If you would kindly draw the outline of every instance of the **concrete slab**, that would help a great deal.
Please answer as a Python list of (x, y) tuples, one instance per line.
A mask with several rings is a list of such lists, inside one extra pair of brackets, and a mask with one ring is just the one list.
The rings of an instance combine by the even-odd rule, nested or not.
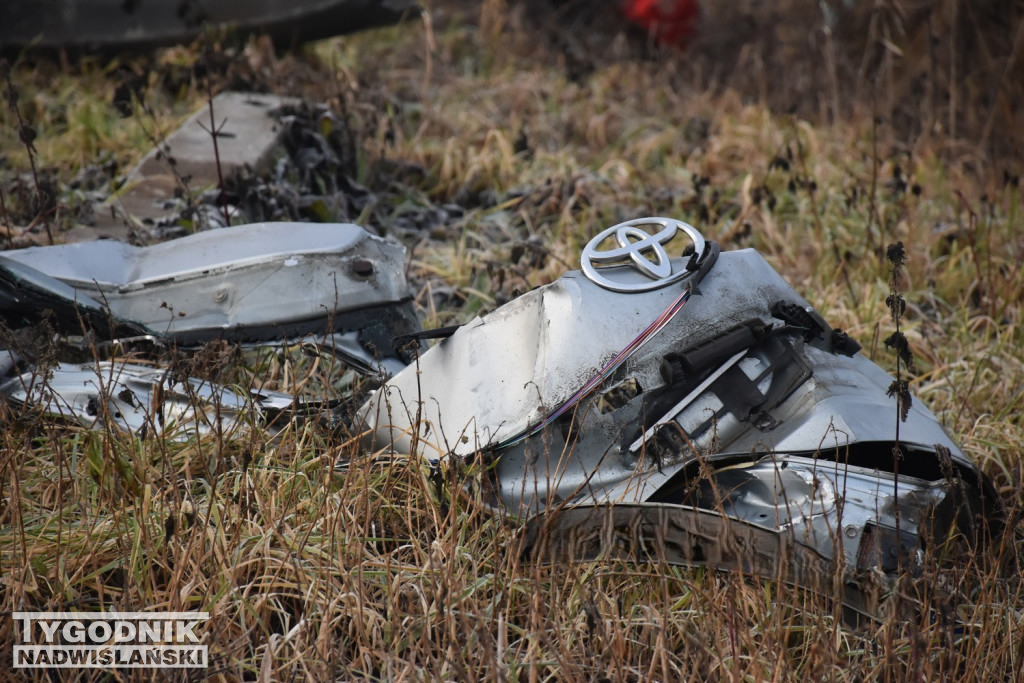
[[(247, 164), (259, 168), (269, 164), (278, 139), (278, 125), (272, 113), (286, 103), (298, 101), (271, 96), (232, 92), (225, 92), (214, 97), (214, 119), (218, 126), (225, 121), (217, 141), (221, 164), (224, 172), (228, 173)], [(212, 139), (208, 131), (210, 127), (210, 115), (207, 107), (202, 107), (168, 138), (166, 142), (179, 174), (190, 178), (196, 188), (217, 184), (217, 175)], [(169, 161), (155, 150), (150, 150), (132, 174), (143, 177), (169, 172)]]
[[(128, 240), (131, 234), (166, 217), (171, 211), (168, 203), (182, 190), (178, 177), (185, 179), (190, 191), (197, 193), (218, 184), (217, 165), (209, 129), (210, 114), (207, 106), (203, 106), (165, 140), (170, 155), (162, 154), (156, 149), (151, 150), (129, 174), (123, 190), (96, 209), (96, 226), (78, 226), (64, 235), (65, 241), (79, 241), (102, 238)], [(221, 169), (225, 177), (248, 165), (258, 171), (268, 169), (280, 153), (280, 129), (274, 113), (285, 105), (300, 103), (298, 99), (251, 93), (223, 92), (213, 99), (214, 118), (218, 125), (224, 123), (217, 140)], [(173, 170), (167, 156), (176, 160)]]

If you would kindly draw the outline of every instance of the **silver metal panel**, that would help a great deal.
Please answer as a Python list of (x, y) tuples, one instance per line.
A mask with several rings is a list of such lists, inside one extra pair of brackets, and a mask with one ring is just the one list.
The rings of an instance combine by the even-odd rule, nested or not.
[[(632, 294), (609, 291), (572, 272), (467, 325), (422, 355), (418, 362), (390, 379), (359, 411), (366, 445), (372, 449), (391, 448), (435, 460), (494, 449), (493, 489), (485, 494), (494, 506), (514, 514), (532, 515), (556, 504), (644, 503), (696, 454), (808, 453), (860, 443), (891, 442), (896, 436), (897, 406), (885, 395), (892, 378), (861, 354), (844, 355), (803, 343), (800, 330), (782, 333), (776, 346), (792, 356), (792, 362), (772, 370), (776, 361), (762, 345), (723, 358), (719, 368), (701, 368), (711, 375), (656, 414), (647, 397), (668, 389), (659, 367), (668, 352), (710, 343), (750, 319), (783, 328), (771, 311), (779, 300), (807, 310), (809, 305), (754, 250), (722, 253), (690, 300), (658, 335), (630, 356), (613, 377), (616, 385), (631, 377), (642, 391), (616, 410), (601, 412), (600, 389), (539, 433), (518, 443), (507, 443), (567, 400), (656, 319), (682, 291), (680, 285)], [(927, 408), (916, 400), (907, 421), (899, 425), (902, 442), (929, 451), (942, 445), (962, 467), (974, 468)], [(793, 382), (759, 421), (724, 408), (736, 398), (738, 376), (758, 392), (768, 394), (775, 383)], [(653, 446), (655, 431), (675, 424), (689, 445), (658, 456)], [(696, 435), (695, 424), (710, 418), (713, 426)], [(793, 380), (783, 376), (794, 367), (805, 373)], [(419, 423), (420, 433), (413, 439), (413, 425)], [(637, 424), (654, 425), (638, 432)]]
[(404, 247), (373, 236), (354, 224), (263, 223), (204, 232), (147, 247), (137, 247), (110, 240), (8, 251), (4, 256), (35, 268), (108, 305), (116, 315), (142, 323), (159, 332), (173, 334), (191, 330), (279, 324), (310, 319), (327, 318), (334, 313), (399, 301), (409, 296), (404, 276)]
[[(420, 414), (421, 430), (417, 451), (426, 458), (437, 459), (449, 454), (466, 455), (517, 434), (552, 408), (564, 402), (665, 310), (680, 293), (684, 284), (636, 294), (614, 293), (591, 282), (574, 270), (550, 285), (533, 290), (484, 317), (475, 319), (422, 355), (417, 366), (395, 376), (361, 410), (371, 448), (393, 447), (404, 452), (411, 446), (411, 425)], [(723, 254), (693, 297), (652, 344), (636, 353), (627, 364), (645, 388), (659, 383), (656, 358), (662, 346), (710, 338), (754, 315), (770, 322), (770, 302), (785, 296), (806, 305), (753, 249)], [(626, 269), (616, 277), (627, 281), (632, 270)], [(636, 272), (633, 276), (640, 283), (644, 277)], [(676, 259), (673, 264), (678, 268), (685, 261)]]
[(230, 437), (237, 436), (254, 422), (261, 421), (265, 411), (281, 411), (290, 409), (295, 401), (291, 395), (273, 391), (239, 391), (193, 378), (177, 380), (164, 368), (123, 363), (101, 362), (96, 364), (60, 364), (45, 373), (34, 370), (10, 378), (0, 383), (0, 399), (35, 408), (89, 428), (102, 428), (106, 425), (138, 435), (160, 436), (174, 440), (185, 440), (216, 431)]

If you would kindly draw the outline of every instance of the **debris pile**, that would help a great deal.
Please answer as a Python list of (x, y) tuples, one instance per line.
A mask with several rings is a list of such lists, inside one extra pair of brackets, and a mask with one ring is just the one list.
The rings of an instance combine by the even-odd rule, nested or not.
[(7, 251), (0, 258), (0, 317), (4, 331), (4, 371), (0, 390), (13, 404), (42, 406), (48, 413), (72, 418), (88, 426), (116, 425), (132, 433), (155, 434), (182, 423), (181, 414), (196, 413), (184, 421), (197, 426), (208, 408), (216, 408), (217, 416), (204, 419), (207, 425), (224, 420), (224, 410), (242, 420), (249, 402), (261, 412), (283, 410), (293, 399), (274, 392), (250, 391), (248, 396), (151, 366), (120, 362), (59, 363), (51, 367), (36, 367), (36, 350), (17, 340), (37, 339), (40, 327), (53, 333), (59, 356), (122, 356), (135, 351), (157, 359), (161, 351), (194, 352), (214, 341), (242, 346), (305, 345), (319, 353), (332, 353), (360, 373), (385, 376), (405, 366), (416, 348), (394, 342), (421, 329), (404, 276), (405, 249), (350, 224), (266, 223), (205, 232), (143, 248), (109, 240)]
[[(0, 392), (8, 406), (60, 415), (86, 426), (183, 439), (214, 431), (231, 434), (248, 420), (265, 423), (309, 414), (311, 407), (286, 394), (255, 389), (243, 391), (195, 380), (170, 367), (118, 360), (127, 348), (196, 350), (212, 340), (248, 346), (299, 344), (341, 358), (357, 371), (378, 376), (383, 383), (353, 415), (351, 432), (362, 435), (365, 451), (421, 457), (441, 467), (457, 462), (484, 462), (481, 475), (466, 485), (489, 511), (523, 522), (522, 557), (561, 561), (610, 556), (766, 574), (831, 595), (834, 576), (842, 576), (842, 604), (859, 614), (878, 618), (892, 608), (883, 589), (899, 571), (920, 565), (924, 552), (976, 544), (997, 531), (1001, 511), (991, 484), (918, 400), (906, 405), (902, 416), (885, 393), (892, 379), (862, 354), (856, 341), (832, 327), (752, 249), (722, 252), (690, 225), (668, 218), (643, 218), (599, 232), (581, 253), (582, 268), (517, 298), (485, 316), (446, 330), (422, 332), (406, 284), (403, 248), (351, 224), (265, 223), (207, 231), (146, 248), (108, 241), (13, 250), (0, 257), (0, 303), (5, 339)], [(58, 362), (37, 364), (17, 343), (51, 329)], [(60, 354), (98, 349), (111, 358), (69, 363)], [(309, 165), (311, 174), (328, 159), (326, 153)], [(905, 459), (896, 470), (893, 454), (898, 447)], [(686, 248), (672, 247), (678, 234), (685, 238)]]
[[(978, 540), (998, 528), (999, 504), (992, 485), (920, 403), (915, 401), (903, 420), (886, 393), (892, 378), (862, 354), (856, 341), (830, 326), (752, 249), (722, 253), (689, 225), (665, 217), (626, 222), (599, 233), (582, 252), (582, 268), (462, 326), (377, 390), (359, 413), (368, 450), (391, 449), (441, 462), (454, 458), (481, 459), (487, 464), (474, 492), (492, 511), (528, 522), (522, 553), (564, 560), (610, 555), (764, 573), (764, 568), (785, 567), (781, 578), (829, 593), (835, 565), (844, 568), (845, 606), (873, 618), (888, 610), (884, 600), (864, 588), (863, 575), (888, 575), (920, 563), (924, 550)], [(682, 257), (670, 258), (664, 247), (678, 233), (689, 241)], [(897, 471), (892, 455), (897, 444), (906, 458)]]

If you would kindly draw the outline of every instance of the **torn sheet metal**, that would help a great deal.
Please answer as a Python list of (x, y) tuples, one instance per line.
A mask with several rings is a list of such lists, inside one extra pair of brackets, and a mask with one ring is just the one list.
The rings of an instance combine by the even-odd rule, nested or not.
[(844, 607), (853, 612), (853, 620), (863, 617), (880, 618), (896, 609), (908, 610), (909, 600), (897, 605), (887, 598), (893, 581), (876, 570), (846, 572), (846, 577), (838, 576), (829, 557), (798, 541), (791, 535), (777, 532), (764, 526), (724, 516), (716, 511), (665, 504), (645, 503), (571, 507), (559, 510), (557, 514), (537, 516), (528, 521), (522, 531), (520, 548), (526, 558), (548, 562), (570, 562), (610, 560), (655, 564), (663, 563), (692, 567), (709, 567), (716, 570), (775, 580), (830, 596), (836, 595), (836, 582), (840, 581)]
[[(823, 441), (842, 444), (893, 439), (897, 415), (885, 393), (892, 378), (861, 354), (846, 355), (835, 349), (836, 339), (856, 350), (856, 344), (828, 328), (813, 329), (808, 304), (753, 250), (723, 252), (697, 289), (651, 342), (638, 350), (595, 392), (542, 432), (500, 452), (509, 472), (524, 472), (502, 497), (536, 509), (556, 478), (555, 496), (564, 501), (587, 480), (588, 495), (602, 502), (613, 487), (629, 480), (643, 458), (642, 469), (654, 468), (652, 446), (661, 420), (678, 422), (702, 450), (716, 442), (719, 452), (747, 452), (755, 446), (767, 451), (815, 451)], [(524, 295), (484, 317), (473, 320), (423, 354), (416, 365), (391, 379), (363, 408), (363, 418), (372, 435), (371, 446), (409, 450), (413, 424), (419, 414), (418, 454), (432, 460), (490, 450), (528, 429), (566, 401), (677, 301), (687, 284), (633, 294), (613, 292), (596, 285), (577, 271)], [(965, 457), (926, 408), (916, 401), (901, 430), (906, 443), (943, 444), (967, 465)], [(615, 400), (615, 388), (632, 383), (637, 389)], [(626, 493), (627, 497), (643, 500), (643, 493)], [(670, 453), (660, 467), (673, 464)], [(573, 457), (562, 451), (572, 445)]]
[[(664, 314), (686, 303), (685, 285), (629, 295), (608, 291), (589, 281), (581, 272), (570, 272), (553, 284), (530, 291), (486, 316), (471, 321), (421, 356), (415, 370), (398, 374), (362, 409), (364, 424), (374, 434), (369, 447), (391, 447), (407, 453), (413, 444), (412, 424), (420, 423), (416, 442), (417, 454), (434, 461), (451, 455), (465, 456), (520, 437), (565, 403)], [(628, 271), (622, 273), (625, 284), (640, 284), (645, 278)], [(680, 334), (671, 330), (686, 323), (678, 318), (659, 332), (663, 335)], [(684, 269), (692, 260), (676, 259), (675, 270)], [(630, 360), (631, 364), (648, 354), (638, 353)], [(632, 309), (622, 307), (617, 302), (628, 303)]]
[(264, 223), (203, 232), (145, 248), (109, 240), (7, 251), (4, 258), (33, 269), (72, 288), (73, 294), (64, 291), (69, 328), (78, 323), (75, 301), (91, 306), (98, 301), (119, 320), (131, 321), (183, 348), (216, 339), (243, 344), (263, 344), (277, 341), (309, 339), (354, 360), (365, 371), (382, 364), (388, 373), (404, 367), (403, 353), (392, 344), (392, 338), (420, 330), (406, 282), (404, 248), (350, 224)]
[(48, 320), (55, 326), (57, 334), (70, 335), (81, 335), (84, 331), (103, 339), (144, 336), (152, 333), (144, 325), (112, 316), (107, 308), (87, 295), (77, 292), (71, 287), (31, 267), (0, 255), (0, 320), (10, 331), (37, 325), (44, 320)]
[[(192, 378), (177, 378), (169, 370), (151, 366), (112, 362), (86, 364), (60, 363), (45, 372), (34, 369), (15, 373), (0, 382), (0, 398), (17, 412), (25, 409), (40, 410), (44, 413), (92, 429), (112, 428), (140, 436), (157, 436), (173, 440), (186, 440), (210, 433), (237, 436), (253, 424), (267, 425), (269, 421), (296, 408), (296, 401), (290, 394), (265, 390), (242, 391)], [(14, 369), (15, 359), (4, 350), (0, 364)]]
[[(999, 512), (992, 486), (920, 401), (914, 401), (906, 421), (899, 423), (900, 456), (894, 456), (898, 413), (887, 392), (893, 378), (863, 355), (857, 342), (831, 327), (752, 249), (721, 253), (711, 267), (692, 268), (706, 247), (685, 230), (696, 252), (688, 259), (648, 259), (658, 268), (636, 267), (645, 250), (664, 248), (671, 219), (636, 220), (601, 232), (582, 254), (596, 273), (572, 272), (466, 325), (422, 355), (416, 365), (390, 379), (359, 411), (368, 447), (411, 453), (433, 460), (479, 457), (488, 465), (478, 497), (494, 511), (531, 520), (530, 526), (558, 524), (561, 514), (572, 515), (574, 529), (597, 532), (604, 519), (599, 512), (585, 524), (586, 513), (621, 505), (638, 512), (652, 505), (670, 505), (693, 514), (704, 511), (791, 537), (800, 547), (854, 571), (889, 571), (918, 561), (921, 552), (955, 536), (973, 540)], [(528, 535), (525, 553), (540, 548)]]

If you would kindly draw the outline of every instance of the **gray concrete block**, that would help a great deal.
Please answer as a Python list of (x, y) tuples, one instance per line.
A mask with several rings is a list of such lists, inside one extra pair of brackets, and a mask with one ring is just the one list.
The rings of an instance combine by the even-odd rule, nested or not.
[[(278, 139), (278, 125), (271, 113), (285, 104), (296, 100), (248, 93), (224, 92), (213, 99), (214, 121), (218, 127), (224, 124), (217, 139), (221, 167), (225, 175), (246, 165), (261, 170), (271, 162)], [(194, 114), (165, 141), (170, 155), (176, 162), (177, 174), (190, 178), (195, 190), (217, 184), (217, 171), (211, 134), (209, 108), (205, 106)], [(169, 161), (154, 149), (145, 156), (131, 175), (144, 177), (171, 171)]]
[[(125, 189), (96, 209), (96, 226), (79, 226), (65, 235), (66, 242), (102, 238), (126, 239), (137, 228), (164, 218), (171, 212), (166, 205), (182, 189), (178, 177), (185, 180), (190, 191), (196, 193), (218, 184), (217, 163), (210, 129), (210, 114), (208, 106), (203, 106), (164, 141), (169, 153), (161, 154), (159, 149), (152, 149), (127, 176)], [(261, 94), (223, 92), (213, 99), (214, 120), (219, 128), (223, 124), (217, 139), (221, 170), (225, 178), (234, 171), (248, 166), (258, 171), (269, 169), (280, 152), (280, 127), (273, 113), (287, 104), (298, 104), (301, 100)], [(168, 159), (168, 155), (175, 160), (173, 169)]]

